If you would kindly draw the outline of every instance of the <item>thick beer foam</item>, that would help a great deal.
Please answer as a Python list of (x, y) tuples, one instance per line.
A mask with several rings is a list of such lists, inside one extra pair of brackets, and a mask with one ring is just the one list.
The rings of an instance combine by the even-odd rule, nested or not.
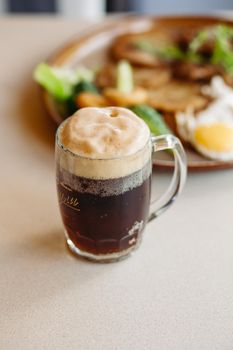
[(60, 166), (74, 175), (95, 179), (107, 179), (125, 176), (135, 172), (143, 167), (151, 156), (151, 145), (148, 141), (150, 136), (150, 131), (146, 124), (130, 110), (123, 108), (116, 107), (98, 108), (93, 108), (84, 108), (79, 110), (62, 125), (58, 132), (58, 136), (60, 143), (75, 155), (73, 156), (68, 152), (60, 152)]
[(90, 107), (81, 109), (74, 114), (64, 127), (61, 134), (61, 141), (72, 152), (81, 156), (97, 159), (106, 159), (129, 155), (134, 153), (143, 148), (149, 136), (149, 130), (146, 124), (130, 110), (123, 108), (112, 107), (102, 108), (94, 108)]

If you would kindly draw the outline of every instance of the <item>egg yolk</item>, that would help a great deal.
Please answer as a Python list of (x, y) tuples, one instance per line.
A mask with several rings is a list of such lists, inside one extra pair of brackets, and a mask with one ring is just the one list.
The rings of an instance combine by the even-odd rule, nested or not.
[(227, 126), (226, 124), (216, 123), (217, 124), (207, 125), (201, 125), (196, 128), (194, 136), (196, 143), (202, 146), (211, 151), (222, 152), (229, 152), (233, 151), (233, 127)]

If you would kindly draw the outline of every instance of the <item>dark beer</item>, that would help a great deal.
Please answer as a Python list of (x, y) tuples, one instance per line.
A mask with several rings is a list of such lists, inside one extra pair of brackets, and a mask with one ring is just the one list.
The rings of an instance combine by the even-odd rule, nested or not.
[(57, 173), (57, 184), (60, 208), (63, 221), (68, 238), (72, 243), (76, 247), (81, 251), (96, 255), (117, 253), (129, 250), (134, 247), (140, 242), (141, 234), (147, 221), (149, 208), (151, 181), (151, 162), (149, 161), (143, 168), (131, 174), (124, 177), (109, 179), (92, 179), (78, 176), (69, 172), (58, 166)]
[[(63, 122), (57, 131), (56, 140), (57, 189), (61, 214), (64, 225), (66, 240), (69, 247), (75, 254), (98, 262), (116, 261), (129, 255), (140, 244), (142, 233), (149, 218), (155, 218), (160, 214), (173, 202), (183, 185), (186, 173), (185, 155), (179, 140), (170, 135), (151, 138), (150, 130), (146, 123), (129, 109), (118, 107), (110, 107), (100, 108), (91, 107), (80, 109), (72, 116)], [(152, 210), (149, 216), (149, 210), (151, 193), (152, 152), (173, 148), (175, 157), (175, 172), (171, 186), (159, 204), (152, 202)]]
[(150, 201), (151, 163), (151, 156), (152, 144), (150, 138), (150, 131), (147, 125), (130, 110), (116, 107), (108, 107), (106, 108), (85, 108), (79, 110), (59, 127), (57, 134), (56, 160), (57, 168), (57, 185), (60, 209), (64, 226), (68, 246), (77, 255), (100, 261), (115, 261), (130, 254), (140, 243), (142, 233), (147, 221)]

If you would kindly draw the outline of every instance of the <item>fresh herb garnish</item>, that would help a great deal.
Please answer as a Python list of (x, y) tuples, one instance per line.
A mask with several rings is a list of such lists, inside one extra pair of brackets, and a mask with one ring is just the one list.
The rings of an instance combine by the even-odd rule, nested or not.
[(141, 50), (146, 52), (154, 56), (159, 57), (162, 59), (169, 60), (177, 60), (184, 59), (185, 54), (179, 47), (174, 45), (166, 46), (159, 48), (155, 46), (152, 42), (145, 40), (141, 40), (135, 43), (137, 47)]
[(213, 28), (209, 29), (207, 29), (200, 31), (190, 43), (188, 49), (189, 52), (193, 53), (197, 53), (197, 52), (203, 44), (211, 38), (212, 35), (213, 37)]
[(160, 50), (160, 56), (165, 59), (168, 60), (183, 60), (187, 57), (186, 56), (185, 52), (180, 49), (179, 47), (174, 45), (175, 46), (169, 46), (165, 47)]
[(233, 38), (233, 28), (223, 25), (218, 25), (216, 26), (199, 32), (197, 36), (192, 40), (189, 46), (189, 52), (196, 54), (199, 49), (206, 43), (210, 40), (214, 41), (213, 42), (213, 51), (209, 59), (209, 63), (216, 65), (222, 66), (227, 73), (233, 73), (233, 51), (231, 45), (231, 41)]
[(196, 63), (200, 63), (204, 60), (203, 59), (199, 54), (190, 51), (186, 52), (179, 48), (178, 46), (174, 45), (165, 46), (161, 48), (156, 48), (151, 42), (144, 40), (136, 42), (136, 45), (138, 48), (154, 56), (167, 61), (182, 61), (180, 60), (187, 61)]
[(136, 42), (135, 41), (135, 46), (139, 49), (148, 53), (155, 56), (159, 55), (159, 50), (154, 44), (149, 41), (145, 40), (140, 40)]
[(231, 39), (233, 39), (233, 29), (223, 26), (219, 26), (216, 28), (215, 35), (215, 43), (213, 53), (211, 59), (211, 63), (220, 65), (229, 73), (233, 73), (233, 52), (231, 46)]
[[(138, 48), (155, 56), (168, 61), (172, 61), (174, 60), (190, 62), (199, 64), (206, 63), (222, 66), (226, 72), (233, 73), (233, 52), (232, 48), (233, 32), (233, 28), (225, 25), (216, 25), (216, 26), (205, 29), (199, 32), (195, 37), (190, 43), (186, 51), (181, 50), (178, 46), (167, 46), (160, 48), (156, 47), (153, 43), (145, 40), (139, 41), (135, 44)], [(213, 41), (213, 50), (208, 58), (201, 54), (199, 51), (202, 46), (209, 41)]]

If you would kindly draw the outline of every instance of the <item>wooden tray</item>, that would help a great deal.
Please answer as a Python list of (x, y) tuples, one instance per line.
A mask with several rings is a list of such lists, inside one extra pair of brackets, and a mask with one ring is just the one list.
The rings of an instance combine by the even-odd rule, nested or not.
[[(114, 19), (104, 21), (100, 24), (94, 26), (89, 30), (70, 41), (64, 45), (54, 54), (48, 60), (49, 63), (62, 67), (74, 67), (81, 64), (87, 66), (93, 66), (108, 60), (108, 49), (113, 40), (119, 35), (130, 32), (140, 32), (149, 30), (159, 26), (174, 27), (187, 27), (191, 25), (200, 26), (221, 23), (227, 24), (233, 26), (233, 22), (229, 20), (220, 17), (192, 16), (153, 17), (143, 16), (129, 16), (125, 17), (118, 17)], [(208, 170), (233, 168), (233, 161), (228, 162), (209, 160), (203, 157), (190, 148), (185, 147), (187, 156), (189, 170)], [(43, 102), (49, 114), (58, 125), (62, 122), (62, 118), (59, 114), (53, 100), (45, 90), (41, 89)], [(159, 166), (169, 168), (173, 167), (173, 161), (170, 155), (164, 152), (159, 152), (153, 162)]]

